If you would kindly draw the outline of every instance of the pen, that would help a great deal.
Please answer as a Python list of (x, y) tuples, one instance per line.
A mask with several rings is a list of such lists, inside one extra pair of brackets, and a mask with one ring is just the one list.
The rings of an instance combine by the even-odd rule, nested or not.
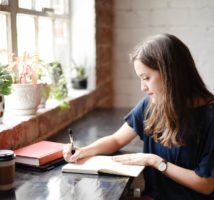
[(74, 154), (75, 152), (74, 142), (72, 134), (73, 133), (71, 128), (70, 130), (69, 128), (69, 135), (71, 146), (71, 153)]

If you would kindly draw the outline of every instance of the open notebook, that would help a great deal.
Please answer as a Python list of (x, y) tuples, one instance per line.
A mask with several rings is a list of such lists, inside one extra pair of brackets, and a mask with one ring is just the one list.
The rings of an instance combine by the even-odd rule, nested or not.
[(69, 163), (63, 166), (62, 168), (62, 172), (78, 173), (93, 174), (105, 173), (117, 175), (126, 176), (137, 177), (143, 171), (144, 167), (145, 166), (127, 165), (126, 165), (113, 161), (111, 156), (92, 156), (94, 157), (86, 158), (82, 159), (76, 163)]

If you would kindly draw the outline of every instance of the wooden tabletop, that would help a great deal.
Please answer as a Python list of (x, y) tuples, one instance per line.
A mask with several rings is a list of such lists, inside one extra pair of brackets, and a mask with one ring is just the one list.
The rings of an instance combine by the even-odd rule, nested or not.
[[(29, 170), (20, 169), (16, 169), (16, 178), (15, 183), (16, 185), (14, 190), (3, 195), (2, 194), (0, 199), (21, 200), (27, 200), (31, 199), (38, 200), (105, 200), (114, 200), (123, 199), (126, 190), (130, 183), (131, 178), (127, 177), (101, 174), (101, 175), (74, 174), (70, 173), (62, 173), (61, 170), (62, 165), (61, 165), (51, 170), (44, 172), (37, 172)], [(124, 121), (122, 117), (130, 110), (126, 109), (96, 109), (82, 118), (81, 120), (73, 123), (62, 131), (48, 140), (52, 141), (56, 141), (65, 143), (69, 142), (68, 133), (68, 128), (72, 128), (74, 135), (75, 146), (84, 146), (91, 143), (99, 138), (112, 133), (118, 129)], [(142, 152), (142, 143), (137, 139), (117, 153), (132, 152)]]

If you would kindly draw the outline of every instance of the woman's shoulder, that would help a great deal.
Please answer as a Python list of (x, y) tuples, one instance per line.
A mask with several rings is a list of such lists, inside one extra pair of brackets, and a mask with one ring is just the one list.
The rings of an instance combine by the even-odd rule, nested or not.
[(201, 106), (201, 109), (204, 114), (210, 114), (208, 115), (212, 114), (210, 115), (214, 116), (214, 98), (213, 100), (206, 102), (207, 103)]
[(206, 123), (207, 124), (211, 125), (211, 123), (214, 128), (214, 104), (209, 104), (205, 106), (203, 112), (202, 111), (202, 116), (204, 119), (204, 120)]
[(214, 140), (214, 103), (209, 103), (207, 104), (202, 106), (197, 109), (197, 115), (199, 120), (198, 124), (203, 127), (203, 131), (204, 130), (208, 133), (209, 133), (210, 136), (211, 134)]
[(149, 96), (144, 96), (135, 106), (131, 111), (133, 114), (138, 115), (142, 115), (142, 113), (144, 113), (149, 104), (150, 100)]
[(126, 117), (131, 115), (132, 116), (138, 118), (143, 118), (144, 113), (148, 105), (150, 100), (149, 96), (144, 96), (136, 105), (127, 115)]
[(206, 114), (206, 112), (213, 113), (214, 115), (214, 99), (213, 98), (208, 100), (203, 100), (203, 102), (197, 106), (195, 108), (200, 111), (204, 111)]
[(135, 107), (138, 107), (143, 108), (141, 107), (146, 108), (147, 107), (150, 101), (150, 97), (147, 95), (145, 96), (139, 101)]

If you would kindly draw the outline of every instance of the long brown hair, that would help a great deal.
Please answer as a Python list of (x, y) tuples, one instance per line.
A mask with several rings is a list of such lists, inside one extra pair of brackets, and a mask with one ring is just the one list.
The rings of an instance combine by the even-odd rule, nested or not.
[(178, 146), (183, 146), (194, 133), (194, 129), (196, 121), (194, 118), (194, 109), (193, 109), (196, 99), (201, 98), (205, 100), (208, 99), (213, 98), (213, 94), (209, 92), (205, 85), (196, 68), (195, 63), (187, 46), (175, 36), (168, 34), (159, 34), (149, 38), (140, 45), (139, 44), (130, 56), (132, 61), (139, 60), (148, 67), (154, 70), (159, 70), (164, 87), (163, 98), (162, 96), (161, 102), (155, 104), (151, 103), (148, 108), (145, 123), (145, 133), (154, 137), (155, 141), (159, 141), (165, 146), (169, 147), (173, 145)]

